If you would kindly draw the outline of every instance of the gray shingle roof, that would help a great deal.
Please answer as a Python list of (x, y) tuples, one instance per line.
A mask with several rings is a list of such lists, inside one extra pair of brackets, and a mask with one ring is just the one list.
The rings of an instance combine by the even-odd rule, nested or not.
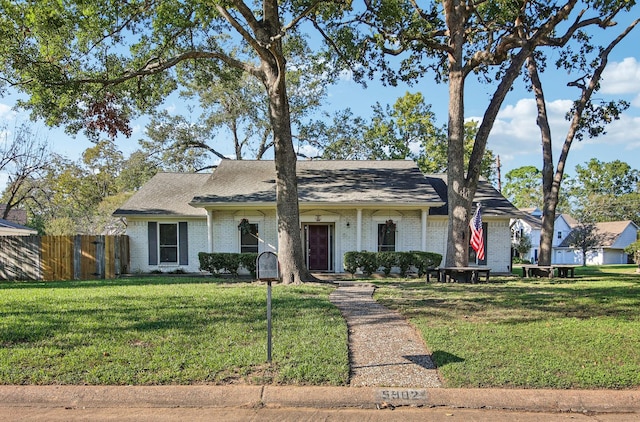
[[(613, 246), (624, 231), (629, 225), (636, 225), (630, 220), (622, 220), (624, 221), (604, 222), (595, 223), (595, 232), (599, 237), (600, 235), (601, 243), (598, 247), (609, 248)], [(558, 247), (571, 247), (574, 237), (574, 232), (571, 232), (561, 243)], [(579, 224), (575, 219), (577, 227)]]
[(183, 216), (206, 216), (206, 210), (192, 207), (188, 204), (196, 190), (210, 178), (212, 174), (176, 173), (158, 173), (150, 180), (124, 204), (112, 214), (116, 216), (154, 215)]
[[(297, 161), (299, 203), (348, 204), (357, 204), (420, 205), (439, 204), (443, 201), (425, 178), (413, 161), (402, 160), (384, 161), (356, 161), (350, 160), (320, 161)], [(195, 206), (248, 202), (275, 203), (276, 197), (275, 174), (275, 165), (273, 161), (226, 160), (221, 163), (212, 176), (197, 192), (191, 203)]]
[[(370, 206), (383, 205), (401, 207), (430, 207), (430, 215), (447, 215), (446, 202), (447, 198), (446, 175), (424, 175), (412, 161), (404, 160), (378, 161), (323, 161), (297, 161), (299, 202), (305, 204), (353, 205)], [(203, 206), (232, 205), (243, 203), (274, 205), (276, 200), (275, 183), (275, 165), (273, 161), (235, 160), (223, 160), (213, 174), (158, 173), (113, 214), (117, 216), (155, 215), (174, 216), (206, 216)], [(483, 216), (517, 216), (520, 212), (486, 181), (480, 181), (476, 198), (483, 203)]]
[(5, 228), (22, 230), (26, 230), (35, 231), (35, 229), (16, 223), (15, 222), (3, 219), (0, 219), (0, 227)]
[[(474, 204), (480, 202), (482, 207), (482, 216), (494, 216), (519, 218), (523, 215), (519, 210), (498, 192), (488, 181), (481, 179), (478, 183), (476, 194), (474, 198)], [(447, 174), (429, 174), (425, 176), (440, 196), (445, 205), (437, 208), (430, 208), (429, 215), (448, 215), (448, 209), (446, 204), (447, 198)]]
[(541, 221), (541, 216), (533, 215), (530, 213), (534, 210), (537, 210), (537, 208), (527, 208), (518, 210), (523, 214), (519, 218), (525, 222), (533, 229), (541, 229), (542, 226)]

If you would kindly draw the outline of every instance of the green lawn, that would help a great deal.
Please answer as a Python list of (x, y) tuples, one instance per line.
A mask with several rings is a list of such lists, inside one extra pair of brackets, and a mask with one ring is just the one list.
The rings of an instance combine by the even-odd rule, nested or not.
[[(44, 283), (0, 283), (0, 384), (100, 384), (129, 385), (226, 383), (328, 385), (347, 385), (349, 375), (346, 325), (336, 308), (327, 300), (332, 288), (327, 285), (273, 286), (273, 363), (266, 364), (266, 286), (252, 283), (224, 283), (210, 279), (158, 277), (99, 281)], [(518, 277), (493, 277), (490, 284), (448, 284), (399, 279), (373, 280), (378, 286), (376, 300), (405, 314), (423, 335), (447, 387), (596, 388), (637, 388), (640, 384), (640, 277), (632, 266), (578, 268), (576, 279), (522, 279)]]
[(549, 279), (492, 278), (491, 284), (454, 284), (387, 281), (378, 283), (377, 300), (389, 307), (399, 310), (421, 331), (447, 387), (592, 388), (631, 388), (640, 386), (640, 277), (632, 266), (579, 267), (575, 279)]
[(327, 299), (332, 288), (322, 285), (307, 285), (299, 287), (273, 286), (273, 359), (271, 364), (266, 364), (266, 286), (255, 284), (220, 284), (205, 279), (183, 278), (148, 278), (107, 281), (42, 283), (0, 283), (0, 384), (102, 384), (125, 385), (228, 383), (272, 383), (330, 385), (345, 385), (348, 381), (347, 328), (339, 312)]

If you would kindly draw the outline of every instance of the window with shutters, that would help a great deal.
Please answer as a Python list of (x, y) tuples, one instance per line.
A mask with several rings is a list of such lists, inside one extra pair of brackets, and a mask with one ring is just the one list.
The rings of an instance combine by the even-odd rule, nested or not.
[(148, 243), (149, 265), (171, 265), (175, 264), (182, 265), (189, 265), (188, 228), (188, 222), (169, 223), (165, 222), (162, 223), (150, 221), (148, 224)]
[(178, 223), (167, 224), (161, 223), (159, 226), (159, 251), (160, 263), (178, 263)]

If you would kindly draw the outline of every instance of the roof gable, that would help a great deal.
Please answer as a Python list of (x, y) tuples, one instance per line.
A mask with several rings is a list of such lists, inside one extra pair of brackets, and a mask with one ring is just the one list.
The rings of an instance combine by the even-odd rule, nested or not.
[[(480, 203), (482, 207), (482, 216), (499, 216), (519, 218), (524, 214), (520, 211), (487, 181), (481, 178), (478, 182), (476, 194), (474, 198), (474, 203)], [(448, 215), (447, 196), (447, 174), (427, 174), (426, 178), (436, 190), (445, 206), (430, 209), (429, 215)]]
[(135, 194), (112, 214), (116, 216), (155, 215), (178, 216), (203, 216), (207, 214), (204, 210), (191, 207), (189, 203), (194, 193), (212, 174), (178, 173), (158, 173), (139, 189)]

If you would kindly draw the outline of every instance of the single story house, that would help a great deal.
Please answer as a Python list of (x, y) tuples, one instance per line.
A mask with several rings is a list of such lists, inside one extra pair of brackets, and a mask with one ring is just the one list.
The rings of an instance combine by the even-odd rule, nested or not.
[[(382, 161), (329, 161), (317, 160), (297, 162), (300, 220), (304, 257), (311, 272), (344, 272), (343, 255), (349, 251), (427, 251), (445, 254), (447, 238), (447, 188), (445, 175), (424, 175), (412, 161), (404, 160)], [(212, 174), (188, 174), (158, 173), (113, 214), (125, 218), (130, 242), (131, 271), (147, 272), (157, 270), (168, 272), (179, 268), (189, 272), (199, 271), (198, 252), (249, 252), (278, 251), (275, 176), (274, 161), (223, 160)], [(481, 202), (486, 254), (484, 261), (477, 261), (470, 248), (471, 264), (488, 266), (493, 272), (510, 272), (510, 218), (520, 215), (518, 210), (486, 181), (480, 181), (475, 201)]]

